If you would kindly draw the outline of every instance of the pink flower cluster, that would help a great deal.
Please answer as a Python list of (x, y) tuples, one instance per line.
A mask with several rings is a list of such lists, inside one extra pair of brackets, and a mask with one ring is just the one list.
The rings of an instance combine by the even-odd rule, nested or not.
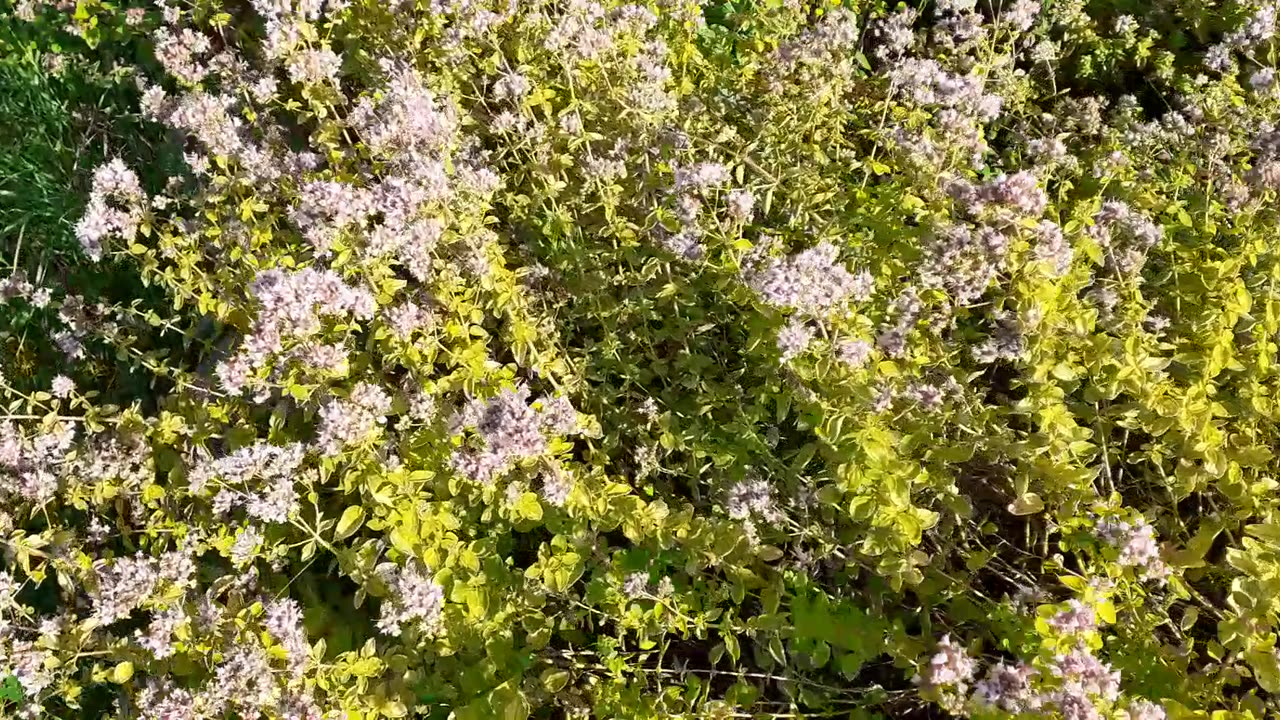
[(94, 172), (90, 197), (84, 213), (76, 226), (76, 235), (87, 255), (94, 260), (100, 260), (104, 251), (103, 242), (112, 238), (131, 243), (135, 238), (149, 205), (149, 199), (142, 189), (136, 174), (126, 166), (121, 159), (116, 158), (101, 166)]

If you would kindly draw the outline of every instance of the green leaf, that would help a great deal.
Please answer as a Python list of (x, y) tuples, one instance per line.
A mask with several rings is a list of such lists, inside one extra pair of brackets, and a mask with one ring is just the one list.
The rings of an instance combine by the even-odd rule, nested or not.
[(526, 520), (537, 522), (541, 520), (543, 516), (543, 509), (537, 494), (530, 492), (525, 492), (519, 499), (514, 508), (517, 515)]
[(806, 443), (799, 451), (791, 463), (791, 470), (799, 474), (815, 455), (817, 448), (816, 443)]
[(1008, 505), (1008, 511), (1017, 516), (1023, 516), (1030, 515), (1041, 512), (1044, 508), (1044, 504), (1041, 498), (1036, 493), (1030, 492), (1023, 495)]
[(563, 689), (568, 683), (570, 676), (568, 672), (562, 670), (548, 669), (542, 676), (542, 683), (547, 690), (552, 693), (556, 693)]
[(825, 642), (817, 642), (813, 651), (810, 656), (810, 661), (815, 668), (822, 668), (830, 661), (831, 652), (830, 646)]
[(841, 656), (839, 662), (841, 672), (848, 678), (854, 678), (860, 671), (865, 662), (863, 657), (854, 653), (849, 653)]
[(730, 632), (724, 635), (724, 645), (733, 662), (736, 664), (740, 657), (740, 648), (738, 640), (736, 636)]
[(1113, 602), (1107, 600), (1099, 603), (1097, 607), (1097, 617), (1108, 624), (1115, 624), (1117, 620), (1116, 612), (1116, 608)]
[(761, 545), (758, 550), (758, 555), (764, 562), (772, 562), (779, 559), (784, 555), (783, 551), (775, 546), (769, 545)]
[(337, 524), (334, 537), (335, 540), (342, 540), (348, 537), (354, 533), (360, 528), (364, 521), (365, 511), (363, 507), (358, 505), (352, 505), (345, 509)]
[(410, 534), (409, 530), (403, 526), (399, 526), (394, 528), (390, 534), (390, 539), (394, 547), (406, 555), (411, 556), (415, 555), (415, 546), (418, 539)]
[(787, 416), (789, 412), (792, 400), (791, 394), (786, 391), (775, 396), (776, 409), (775, 416), (775, 422), (781, 423)]
[(504, 686), (495, 690), (490, 697), (490, 703), (497, 712), (500, 720), (527, 720), (530, 710), (529, 705), (522, 692), (513, 690), (508, 687)]
[(1271, 652), (1251, 651), (1246, 656), (1248, 663), (1252, 668), (1259, 685), (1268, 693), (1275, 693), (1280, 691), (1280, 668), (1275, 654)]
[(1280, 545), (1280, 526), (1269, 523), (1264, 524), (1255, 524), (1247, 525), (1245, 529), (1246, 533), (1270, 544)]
[(1087, 581), (1082, 577), (1074, 575), (1064, 575), (1059, 578), (1060, 582), (1064, 585), (1077, 593), (1084, 593), (1088, 585)]
[(388, 699), (379, 708), (381, 713), (387, 717), (392, 718), (400, 718), (408, 715), (408, 709), (400, 700)]
[(1192, 606), (1187, 608), (1180, 622), (1180, 629), (1185, 632), (1191, 629), (1196, 623), (1199, 617), (1199, 611), (1197, 607)]

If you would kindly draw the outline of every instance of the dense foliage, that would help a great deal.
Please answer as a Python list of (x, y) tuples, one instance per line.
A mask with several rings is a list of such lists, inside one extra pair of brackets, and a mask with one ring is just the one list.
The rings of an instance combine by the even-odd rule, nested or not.
[(0, 495), (0, 713), (25, 718), (427, 718), (1040, 717), (1067, 720), (1258, 719), (1280, 712), (1280, 525), (1277, 334), (1280, 330), (1278, 3), (1186, 0), (942, 0), (912, 4), (783, 0), (169, 0), (157, 3), (20, 0), (0, 19)]

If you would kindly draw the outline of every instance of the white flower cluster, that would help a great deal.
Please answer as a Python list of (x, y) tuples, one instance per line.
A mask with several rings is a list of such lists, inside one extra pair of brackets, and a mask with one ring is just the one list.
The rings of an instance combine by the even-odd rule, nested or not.
[(1097, 536), (1119, 551), (1118, 563), (1123, 566), (1132, 568), (1144, 578), (1154, 580), (1164, 580), (1170, 575), (1170, 569), (1162, 559), (1154, 528), (1143, 518), (1131, 521), (1114, 518), (1102, 518), (1097, 521), (1096, 530)]
[[(486, 484), (491, 483), (520, 461), (541, 456), (547, 451), (549, 436), (570, 434), (578, 430), (577, 413), (566, 397), (546, 398), (539, 401), (541, 413), (529, 404), (529, 388), (522, 385), (512, 389), (506, 389), (488, 400), (473, 399), (450, 422), (455, 435), (466, 428), (473, 428), (480, 442), (479, 448), (463, 447), (453, 453), (453, 468), (465, 477)], [(560, 489), (551, 494), (558, 498)]]
[(100, 260), (104, 251), (103, 242), (112, 238), (131, 243), (135, 238), (149, 206), (149, 199), (142, 189), (137, 176), (121, 159), (117, 158), (101, 166), (94, 172), (91, 191), (88, 204), (83, 215), (76, 225), (76, 235), (87, 255), (94, 260)]
[(748, 268), (746, 278), (748, 285), (758, 293), (763, 301), (777, 307), (791, 309), (817, 317), (821, 317), (838, 309), (848, 301), (865, 301), (870, 297), (874, 288), (873, 278), (866, 272), (852, 273), (838, 260), (839, 249), (832, 243), (825, 241), (788, 257), (768, 259), (760, 268)]
[(428, 635), (439, 630), (444, 602), (443, 589), (426, 570), (415, 566), (401, 568), (387, 562), (378, 568), (379, 574), (387, 584), (390, 594), (383, 602), (378, 625), (380, 631), (389, 635), (399, 636), (405, 624), (412, 624)]
[(385, 423), (387, 415), (391, 412), (392, 399), (383, 388), (368, 382), (359, 382), (346, 398), (329, 400), (320, 410), (320, 426), (316, 443), (321, 453), (330, 456), (336, 455), (348, 446), (358, 443), (366, 439)]
[(274, 356), (288, 349), (290, 344), (310, 338), (323, 330), (322, 318), (333, 317), (372, 319), (377, 306), (374, 296), (368, 290), (348, 285), (332, 270), (306, 268), (298, 271), (267, 270), (260, 272), (250, 287), (250, 293), (258, 302), (260, 309), (252, 331), (244, 340), (237, 355), (219, 364), (216, 372), (226, 390), (237, 393), (255, 384), (254, 373), (267, 366)]

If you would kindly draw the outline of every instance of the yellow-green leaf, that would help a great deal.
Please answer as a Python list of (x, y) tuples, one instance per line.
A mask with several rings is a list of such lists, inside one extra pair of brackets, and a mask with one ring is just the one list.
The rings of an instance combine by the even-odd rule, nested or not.
[(1008, 506), (1009, 513), (1019, 516), (1024, 516), (1034, 514), (1043, 510), (1044, 504), (1041, 498), (1036, 493), (1030, 492), (1022, 495)]
[(341, 540), (347, 538), (358, 530), (363, 523), (365, 515), (365, 511), (362, 506), (354, 505), (345, 509), (337, 524), (335, 532), (335, 540)]
[(515, 507), (515, 511), (521, 518), (535, 522), (541, 520), (543, 516), (543, 510), (537, 495), (531, 492), (525, 492), (519, 499)]

